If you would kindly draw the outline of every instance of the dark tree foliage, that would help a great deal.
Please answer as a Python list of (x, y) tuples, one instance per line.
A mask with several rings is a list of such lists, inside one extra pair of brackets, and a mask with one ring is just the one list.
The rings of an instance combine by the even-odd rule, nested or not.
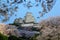
[(0, 40), (8, 40), (8, 37), (0, 33)]
[[(41, 6), (43, 8), (42, 11), (37, 12), (40, 14), (40, 16), (43, 16), (45, 13), (48, 13), (53, 8), (54, 5), (55, 4), (56, 0), (35, 0), (35, 1), (38, 4), (32, 5), (32, 2), (29, 0), (29, 2), (27, 2), (27, 0), (0, 0), (0, 20), (2, 20), (4, 23), (6, 21), (9, 20), (10, 17), (15, 14), (14, 14), (17, 10), (19, 8), (18, 5), (20, 5), (21, 3), (24, 3), (23, 5), (25, 5), (28, 9), (34, 6), (36, 6), (36, 7), (39, 6), (41, 4)], [(25, 2), (25, 3), (24, 2)]]
[(15, 36), (10, 36), (9, 35), (8, 40), (17, 40), (19, 39)]

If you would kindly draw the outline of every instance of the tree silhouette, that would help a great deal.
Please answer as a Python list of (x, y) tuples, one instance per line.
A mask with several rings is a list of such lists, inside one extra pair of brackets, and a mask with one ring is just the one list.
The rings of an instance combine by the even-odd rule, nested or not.
[[(1, 21), (5, 22), (5, 21), (9, 20), (10, 17), (15, 14), (14, 14), (17, 10), (19, 8), (18, 5), (20, 5), (21, 3), (24, 3), (25, 6), (26, 6), (28, 9), (34, 6), (36, 6), (36, 7), (39, 6), (40, 3), (42, 8), (42, 11), (37, 12), (39, 13), (40, 16), (43, 16), (45, 13), (48, 13), (53, 7), (56, 2), (56, 0), (35, 0), (36, 3), (38, 4), (32, 5), (31, 1), (27, 2), (27, 0), (0, 0), (0, 19)], [(25, 3), (24, 3), (25, 2)], [(27, 3), (26, 2), (27, 2)]]

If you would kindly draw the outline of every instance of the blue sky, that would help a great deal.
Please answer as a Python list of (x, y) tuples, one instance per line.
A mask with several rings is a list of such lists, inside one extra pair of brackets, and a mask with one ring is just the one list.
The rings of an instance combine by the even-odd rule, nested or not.
[[(41, 16), (38, 20), (37, 18), (39, 15), (38, 11), (42, 10), (41, 9), (40, 5), (39, 7), (34, 7), (34, 6), (28, 10), (28, 9), (21, 4), (20, 3), (19, 8), (17, 12), (14, 13), (18, 16), (13, 16), (15, 15), (11, 16), (12, 17), (8, 20), (10, 21), (5, 22), (6, 24), (11, 23), (15, 20), (13, 19), (20, 18), (18, 17), (24, 18), (25, 14), (28, 12), (32, 12), (32, 14), (35, 18), (37, 23), (38, 22), (42, 20), (47, 18), (56, 16), (60, 16), (60, 0), (56, 0), (56, 3), (53, 8), (49, 13), (46, 13), (42, 18)], [(34, 3), (34, 0), (30, 0), (32, 1), (32, 5), (34, 5), (35, 1)]]

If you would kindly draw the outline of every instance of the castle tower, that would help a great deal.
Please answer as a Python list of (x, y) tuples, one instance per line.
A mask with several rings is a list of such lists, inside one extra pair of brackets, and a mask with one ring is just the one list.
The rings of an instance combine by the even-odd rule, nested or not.
[(35, 22), (35, 18), (33, 17), (31, 12), (27, 12), (26, 16), (25, 17), (25, 23), (34, 23)]
[(23, 19), (21, 18), (16, 18), (14, 22), (15, 23), (23, 23)]

